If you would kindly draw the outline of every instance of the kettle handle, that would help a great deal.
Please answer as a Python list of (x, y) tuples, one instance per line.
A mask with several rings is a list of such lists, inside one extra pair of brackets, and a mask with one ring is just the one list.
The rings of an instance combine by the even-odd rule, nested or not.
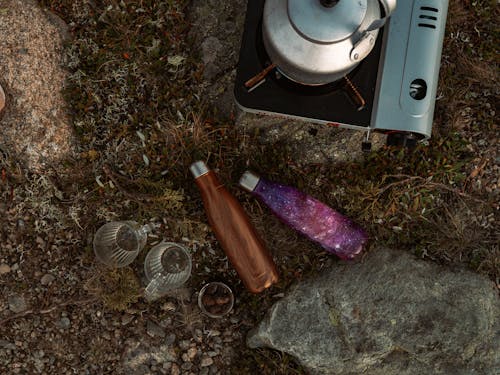
[(378, 29), (384, 26), (388, 19), (394, 11), (396, 7), (396, 0), (379, 0), (385, 12), (385, 17), (374, 20), (364, 31), (361, 36), (358, 40), (354, 45), (350, 53), (350, 57), (351, 61), (356, 62), (361, 61), (365, 57), (366, 57), (371, 50), (373, 45), (375, 42), (375, 38), (370, 32)]
[(385, 17), (383, 18), (377, 19), (372, 22), (365, 31), (364, 34), (371, 31), (378, 29), (384, 26), (388, 19), (394, 11), (395, 10), (397, 1), (395, 0), (379, 0), (379, 1), (384, 9), (385, 13)]
[(390, 16), (394, 11), (395, 10), (397, 1), (395, 0), (379, 0), (383, 7), (385, 11), (385, 16), (386, 18)]

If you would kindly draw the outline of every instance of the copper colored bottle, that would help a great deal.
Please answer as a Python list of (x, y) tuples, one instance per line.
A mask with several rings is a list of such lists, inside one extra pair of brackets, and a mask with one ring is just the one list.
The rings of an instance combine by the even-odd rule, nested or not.
[(251, 293), (259, 293), (278, 281), (278, 274), (276, 266), (270, 254), (259, 237), (249, 218), (240, 204), (218, 180), (214, 172), (208, 169), (204, 162), (198, 161), (191, 165), (190, 169), (200, 190), (209, 222), (221, 246), (246, 287)]

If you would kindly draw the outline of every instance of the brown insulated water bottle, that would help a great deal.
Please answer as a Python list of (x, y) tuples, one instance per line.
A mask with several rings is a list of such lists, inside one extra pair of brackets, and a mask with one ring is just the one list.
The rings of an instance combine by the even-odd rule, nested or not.
[(249, 218), (240, 204), (218, 180), (214, 172), (208, 168), (204, 162), (198, 161), (191, 165), (190, 169), (200, 190), (208, 220), (221, 246), (247, 289), (253, 293), (259, 293), (278, 281), (278, 274), (276, 266), (269, 252), (258, 235)]

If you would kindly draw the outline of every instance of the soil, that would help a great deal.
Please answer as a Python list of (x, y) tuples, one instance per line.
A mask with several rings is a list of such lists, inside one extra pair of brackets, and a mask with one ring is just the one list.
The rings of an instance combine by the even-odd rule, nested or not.
[[(130, 1), (0, 0), (0, 84), (5, 91), (5, 105), (0, 118), (0, 374), (305, 374), (293, 360), (279, 352), (246, 349), (245, 336), (277, 298), (281, 298), (292, 283), (337, 261), (280, 223), (262, 207), (234, 187), (243, 170), (258, 165), (277, 180), (292, 184), (340, 208), (368, 228), (373, 241), (408, 247), (429, 261), (459, 264), (486, 275), (500, 288), (500, 254), (498, 249), (500, 180), (500, 146), (496, 116), (498, 104), (498, 69), (493, 61), (497, 42), (491, 28), (499, 7), (486, 2), (450, 1), (450, 19), (445, 41), (435, 119), (436, 129), (431, 145), (410, 156), (381, 148), (386, 155), (363, 158), (358, 147), (362, 134), (341, 130), (330, 131), (312, 124), (272, 121), (265, 127), (259, 116), (239, 117), (230, 98), (244, 2), (192, 1), (157, 2)], [(238, 279), (208, 227), (199, 195), (186, 166), (196, 159), (209, 160), (229, 188), (243, 204), (274, 255), (282, 276), (281, 282), (261, 295), (250, 295)], [(143, 297), (145, 281), (142, 268), (146, 250), (128, 267), (110, 270), (96, 262), (92, 247), (93, 234), (102, 223), (120, 219), (155, 224), (145, 249), (165, 240), (180, 242), (190, 249), (193, 260), (193, 275), (184, 287), (149, 305)], [(221, 319), (212, 319), (201, 313), (197, 303), (198, 291), (209, 281), (227, 282), (235, 295), (234, 308)], [(201, 37), (188, 26), (206, 24)], [(354, 156), (366, 164), (349, 164)], [(193, 40), (192, 52), (184, 41)], [(168, 49), (160, 41), (169, 40)]]

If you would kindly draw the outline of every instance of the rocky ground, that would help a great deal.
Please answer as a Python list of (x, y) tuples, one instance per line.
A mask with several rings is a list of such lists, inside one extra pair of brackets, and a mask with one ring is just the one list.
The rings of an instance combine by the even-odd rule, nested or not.
[[(280, 374), (305, 373), (289, 356), (272, 350), (246, 348), (245, 337), (275, 301), (283, 297), (292, 282), (327, 268), (337, 261), (281, 224), (260, 206), (234, 187), (243, 170), (250, 168), (299, 187), (346, 213), (368, 228), (372, 242), (401, 247), (431, 262), (460, 265), (487, 276), (499, 287), (498, 225), (500, 157), (496, 116), (498, 97), (494, 26), (499, 7), (493, 2), (451, 1), (433, 140), (412, 155), (382, 148), (383, 136), (371, 156), (359, 154), (360, 133), (243, 115), (235, 109), (231, 95), (246, 1), (132, 1), (0, 0), (0, 84), (5, 89), (6, 105), (0, 116), (0, 224), (0, 372), (7, 374), (120, 374)], [(229, 265), (209, 228), (187, 166), (196, 159), (208, 160), (234, 194), (241, 200), (274, 255), (283, 278), (278, 285), (257, 297), (246, 292)], [(119, 271), (103, 269), (96, 263), (92, 249), (92, 235), (105, 221), (127, 219), (158, 224), (146, 248), (164, 238), (188, 245), (193, 259), (193, 274), (186, 287), (152, 304), (142, 299), (144, 251), (131, 266)], [(205, 317), (196, 305), (197, 292), (207, 281), (222, 280), (231, 286), (236, 297), (234, 310), (221, 320)]]

